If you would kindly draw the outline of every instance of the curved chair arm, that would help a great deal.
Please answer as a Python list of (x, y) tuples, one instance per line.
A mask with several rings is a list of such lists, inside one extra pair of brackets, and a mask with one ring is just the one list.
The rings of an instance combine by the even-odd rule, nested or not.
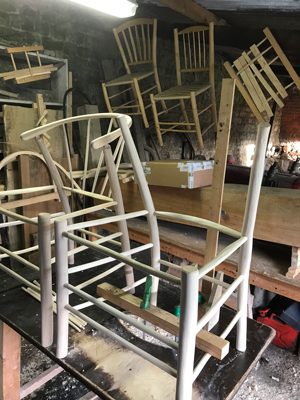
[(198, 227), (217, 230), (222, 233), (230, 236), (236, 238), (240, 238), (243, 236), (240, 232), (209, 220), (189, 215), (171, 212), (155, 211), (155, 214), (158, 219), (163, 219), (172, 222), (182, 224), (190, 224)]
[[(71, 123), (80, 121), (89, 120), (108, 118), (116, 118), (124, 115), (125, 114), (113, 113), (98, 113), (94, 114), (90, 114), (77, 116), (58, 120), (36, 128), (23, 132), (20, 136), (24, 141), (29, 140), (35, 138), (48, 132), (60, 126)], [(126, 119), (129, 127), (131, 126), (132, 122), (132, 118), (126, 115)]]

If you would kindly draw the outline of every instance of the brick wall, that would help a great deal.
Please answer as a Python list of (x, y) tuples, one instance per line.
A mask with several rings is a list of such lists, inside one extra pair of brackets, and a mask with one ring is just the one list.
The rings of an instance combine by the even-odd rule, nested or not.
[(280, 137), (281, 141), (300, 141), (300, 91), (295, 88), (289, 94), (288, 98), (286, 99), (284, 108), (282, 110), (281, 126), (280, 133)]

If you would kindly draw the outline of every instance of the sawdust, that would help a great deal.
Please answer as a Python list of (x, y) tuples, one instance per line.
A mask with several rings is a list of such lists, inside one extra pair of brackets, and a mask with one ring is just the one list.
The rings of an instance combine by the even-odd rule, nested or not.
[(108, 392), (118, 389), (130, 399), (157, 400), (173, 400), (175, 396), (176, 379), (131, 351), (127, 350), (111, 340), (96, 336), (95, 337), (79, 334), (75, 336), (75, 342), (76, 348), (80, 349), (95, 365), (95, 369), (102, 370), (113, 378), (113, 384)]

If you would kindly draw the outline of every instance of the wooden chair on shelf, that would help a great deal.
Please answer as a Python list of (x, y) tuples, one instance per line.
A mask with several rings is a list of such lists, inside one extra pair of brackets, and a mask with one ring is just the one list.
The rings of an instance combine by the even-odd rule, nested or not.
[[(151, 106), (149, 100), (149, 93), (155, 91), (160, 92), (161, 88), (157, 68), (157, 57), (156, 53), (157, 41), (157, 20), (143, 18), (129, 21), (114, 29), (113, 32), (127, 73), (108, 82), (102, 83), (103, 93), (107, 108), (109, 112), (122, 112), (128, 115), (141, 115), (145, 128), (149, 128), (149, 124), (146, 110)], [(116, 92), (116, 87), (126, 87), (117, 93)], [(111, 94), (108, 93), (110, 88)], [(163, 102), (163, 107), (166, 108)]]
[[(162, 135), (167, 132), (188, 133), (196, 133), (199, 148), (203, 149), (203, 140), (202, 136), (212, 128), (216, 130), (217, 118), (214, 77), (214, 26), (212, 22), (207, 26), (195, 26), (187, 28), (181, 31), (174, 29), (175, 56), (177, 85), (155, 95), (153, 93), (150, 95), (157, 137), (160, 145), (163, 145)], [(156, 103), (159, 101), (173, 101), (177, 102), (166, 110), (168, 112), (180, 106), (181, 114), (179, 118), (164, 121), (160, 119), (160, 115), (166, 115), (165, 111), (158, 112)], [(211, 112), (211, 122), (203, 129), (200, 123), (203, 113)], [(202, 108), (198, 105), (198, 99), (208, 94), (210, 98), (210, 103), (206, 106)], [(189, 110), (186, 106), (186, 102), (189, 102)], [(208, 75), (208, 79), (203, 80)]]
[[(284, 105), (284, 100), (288, 95), (287, 89), (294, 85), (300, 90), (300, 79), (295, 70), (268, 27), (263, 30), (265, 37), (257, 44), (253, 44), (248, 51), (244, 51), (233, 63), (225, 62), (224, 65), (231, 78), (236, 80), (236, 85), (244, 99), (259, 122), (268, 121), (273, 116), (272, 105), (275, 102), (278, 107), (282, 108)], [(278, 66), (284, 67), (291, 79), (291, 81), (287, 83), (277, 75), (274, 68), (275, 64)]]

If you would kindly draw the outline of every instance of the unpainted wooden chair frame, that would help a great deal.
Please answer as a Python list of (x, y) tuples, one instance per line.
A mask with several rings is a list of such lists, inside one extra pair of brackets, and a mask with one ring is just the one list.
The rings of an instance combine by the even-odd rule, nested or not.
[[(185, 133), (195, 133), (197, 137), (197, 142), (200, 149), (203, 149), (203, 135), (213, 128), (216, 130), (217, 122), (217, 115), (215, 93), (214, 62), (214, 24), (210, 22), (209, 26), (193, 26), (180, 31), (174, 28), (174, 39), (177, 86), (165, 90), (155, 95), (152, 93), (150, 96), (157, 137), (160, 145), (164, 145), (162, 135), (168, 132)], [(196, 83), (183, 84), (183, 75), (199, 73), (208, 73), (208, 81), (207, 85)], [(181, 114), (181, 118), (185, 121), (163, 121), (159, 117), (180, 106)], [(211, 103), (205, 108), (198, 110), (197, 100), (199, 96), (209, 91)], [(213, 122), (203, 129), (201, 127), (199, 116), (210, 111), (211, 113)], [(171, 106), (165, 110), (158, 112), (156, 104), (159, 101), (176, 101), (176, 104)], [(189, 120), (185, 102), (189, 100), (192, 111), (192, 120)], [(207, 45), (205, 35), (208, 31), (208, 56), (206, 52)], [(179, 45), (182, 39), (182, 46)], [(181, 61), (183, 57), (183, 66)]]
[[(272, 105), (273, 101), (281, 109), (284, 105), (284, 100), (288, 95), (287, 89), (295, 85), (300, 91), (300, 78), (268, 27), (263, 30), (265, 37), (257, 44), (253, 44), (248, 51), (244, 51), (233, 63), (225, 62), (224, 65), (230, 77), (236, 81), (236, 85), (258, 122), (269, 121), (273, 114)], [(292, 81), (287, 84), (282, 84), (271, 67), (274, 63), (279, 61), (286, 70)], [(275, 52), (276, 56), (268, 60), (267, 59), (270, 51)]]
[[(157, 69), (157, 20), (148, 18), (137, 18), (124, 23), (118, 27), (113, 29), (114, 36), (127, 74), (107, 82), (101, 84), (106, 105), (109, 112), (126, 112), (127, 115), (140, 115), (146, 128), (150, 127), (146, 111), (151, 105), (145, 102), (147, 95), (154, 90), (161, 93), (161, 87)], [(121, 96), (132, 92), (133, 96), (131, 100), (116, 106), (111, 105), (113, 101)], [(155, 84), (141, 91), (140, 82), (149, 78), (153, 77)], [(108, 88), (118, 87), (119, 86), (129, 86), (125, 90), (109, 95)], [(149, 66), (145, 71), (134, 72), (134, 68), (138, 68), (142, 66)], [(163, 109), (166, 108), (165, 103), (162, 102)]]

